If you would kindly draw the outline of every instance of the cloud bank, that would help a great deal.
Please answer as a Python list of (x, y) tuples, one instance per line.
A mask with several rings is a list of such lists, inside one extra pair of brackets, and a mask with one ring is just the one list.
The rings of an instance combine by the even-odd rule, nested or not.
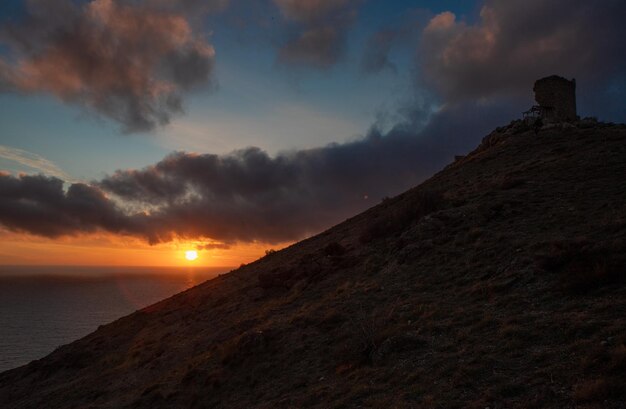
[(124, 2), (113, 0), (93, 0), (80, 5), (68, 0), (51, 1), (40, 0), (29, 2), (28, 17), (19, 24), (3, 27), (3, 37), (13, 50), (12, 61), (0, 61), (0, 90), (30, 93), (49, 93), (67, 103), (81, 106), (120, 123), (125, 132), (147, 131), (169, 122), (172, 115), (181, 113), (183, 94), (198, 85), (210, 83), (213, 73), (215, 51), (205, 36), (194, 31), (181, 7), (192, 7), (192, 1), (178, 2), (159, 0), (140, 2)]
[[(0, 174), (0, 223), (12, 230), (50, 237), (81, 234), (99, 231), (140, 237), (151, 243), (167, 242), (176, 238), (215, 241), (226, 243), (257, 241), (271, 243), (295, 240), (320, 231), (377, 203), (386, 196), (395, 194), (423, 180), (451, 159), (455, 152), (468, 150), (493, 125), (494, 119), (476, 116), (477, 106), (464, 105), (442, 111), (420, 133), (412, 126), (399, 125), (385, 134), (373, 128), (362, 140), (314, 149), (285, 152), (272, 157), (258, 148), (248, 148), (225, 155), (174, 153), (152, 166), (139, 170), (122, 170), (91, 184), (72, 184), (66, 192), (60, 179), (41, 176)], [(476, 131), (469, 134), (464, 130), (468, 126)]]

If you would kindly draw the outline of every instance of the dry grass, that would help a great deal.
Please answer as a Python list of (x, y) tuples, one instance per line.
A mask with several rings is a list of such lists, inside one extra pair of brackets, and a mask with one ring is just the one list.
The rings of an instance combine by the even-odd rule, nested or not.
[(391, 206), (393, 210), (385, 213), (384, 217), (380, 217), (368, 224), (365, 230), (359, 237), (359, 241), (363, 244), (367, 244), (373, 241), (397, 235), (424, 217), (434, 212), (442, 209), (446, 203), (443, 194), (438, 191), (425, 190), (419, 192), (410, 200), (400, 200), (396, 199), (392, 206), (392, 200), (387, 200), (382, 204)]
[(538, 257), (539, 267), (547, 271), (558, 274), (562, 287), (574, 294), (587, 294), (603, 286), (620, 284), (626, 277), (626, 259), (625, 255), (626, 247), (604, 242), (591, 243), (583, 239), (555, 242), (550, 244), (548, 253)]
[[(31, 365), (0, 375), (0, 407), (21, 408), (58, 407), (123, 408), (457, 408), (585, 408), (624, 409), (626, 369), (626, 288), (624, 279), (626, 247), (626, 184), (626, 130), (620, 127), (541, 131), (537, 136), (515, 123), (489, 136), (480, 148), (418, 187), (318, 235), (109, 325)], [(510, 179), (493, 179), (492, 175), (511, 175)]]
[(573, 395), (576, 402), (581, 403), (597, 402), (601, 403), (606, 401), (608, 399), (618, 399), (624, 397), (626, 394), (626, 383), (623, 378), (621, 379), (609, 378), (603, 378), (599, 379), (596, 379), (584, 381), (575, 386)]

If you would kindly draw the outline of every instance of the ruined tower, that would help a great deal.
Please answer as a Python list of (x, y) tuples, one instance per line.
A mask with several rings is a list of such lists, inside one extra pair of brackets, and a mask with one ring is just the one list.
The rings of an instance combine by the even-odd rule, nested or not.
[(577, 120), (576, 97), (576, 83), (575, 79), (570, 81), (560, 76), (554, 75), (537, 80), (534, 85), (535, 99), (541, 110), (541, 117), (548, 122), (570, 122)]

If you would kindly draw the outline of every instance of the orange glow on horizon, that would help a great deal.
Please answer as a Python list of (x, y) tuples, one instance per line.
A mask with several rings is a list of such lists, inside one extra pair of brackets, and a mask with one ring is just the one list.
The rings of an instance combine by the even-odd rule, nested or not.
[[(184, 241), (176, 241), (154, 245), (150, 245), (136, 238), (117, 236), (109, 234), (90, 235), (49, 239), (25, 234), (9, 232), (0, 228), (0, 265), (48, 265), (101, 266), (123, 266), (188, 267), (192, 262), (195, 267), (237, 267), (244, 263), (249, 263), (263, 256), (268, 248), (280, 249), (292, 244), (288, 242), (276, 244), (260, 243), (238, 243), (222, 248), (201, 249), (202, 242)], [(187, 251), (195, 251), (197, 256), (193, 261), (187, 258)]]

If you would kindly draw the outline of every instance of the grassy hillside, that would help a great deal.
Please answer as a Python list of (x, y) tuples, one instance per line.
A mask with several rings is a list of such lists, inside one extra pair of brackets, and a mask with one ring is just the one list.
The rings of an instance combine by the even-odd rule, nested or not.
[(625, 408), (626, 402), (626, 127), (591, 123), (541, 130), (538, 135), (518, 122), (492, 132), (474, 152), (461, 158), (418, 187), (383, 203), (325, 232), (105, 326), (90, 335), (24, 367), (0, 374), (0, 407), (15, 408), (507, 408)]

